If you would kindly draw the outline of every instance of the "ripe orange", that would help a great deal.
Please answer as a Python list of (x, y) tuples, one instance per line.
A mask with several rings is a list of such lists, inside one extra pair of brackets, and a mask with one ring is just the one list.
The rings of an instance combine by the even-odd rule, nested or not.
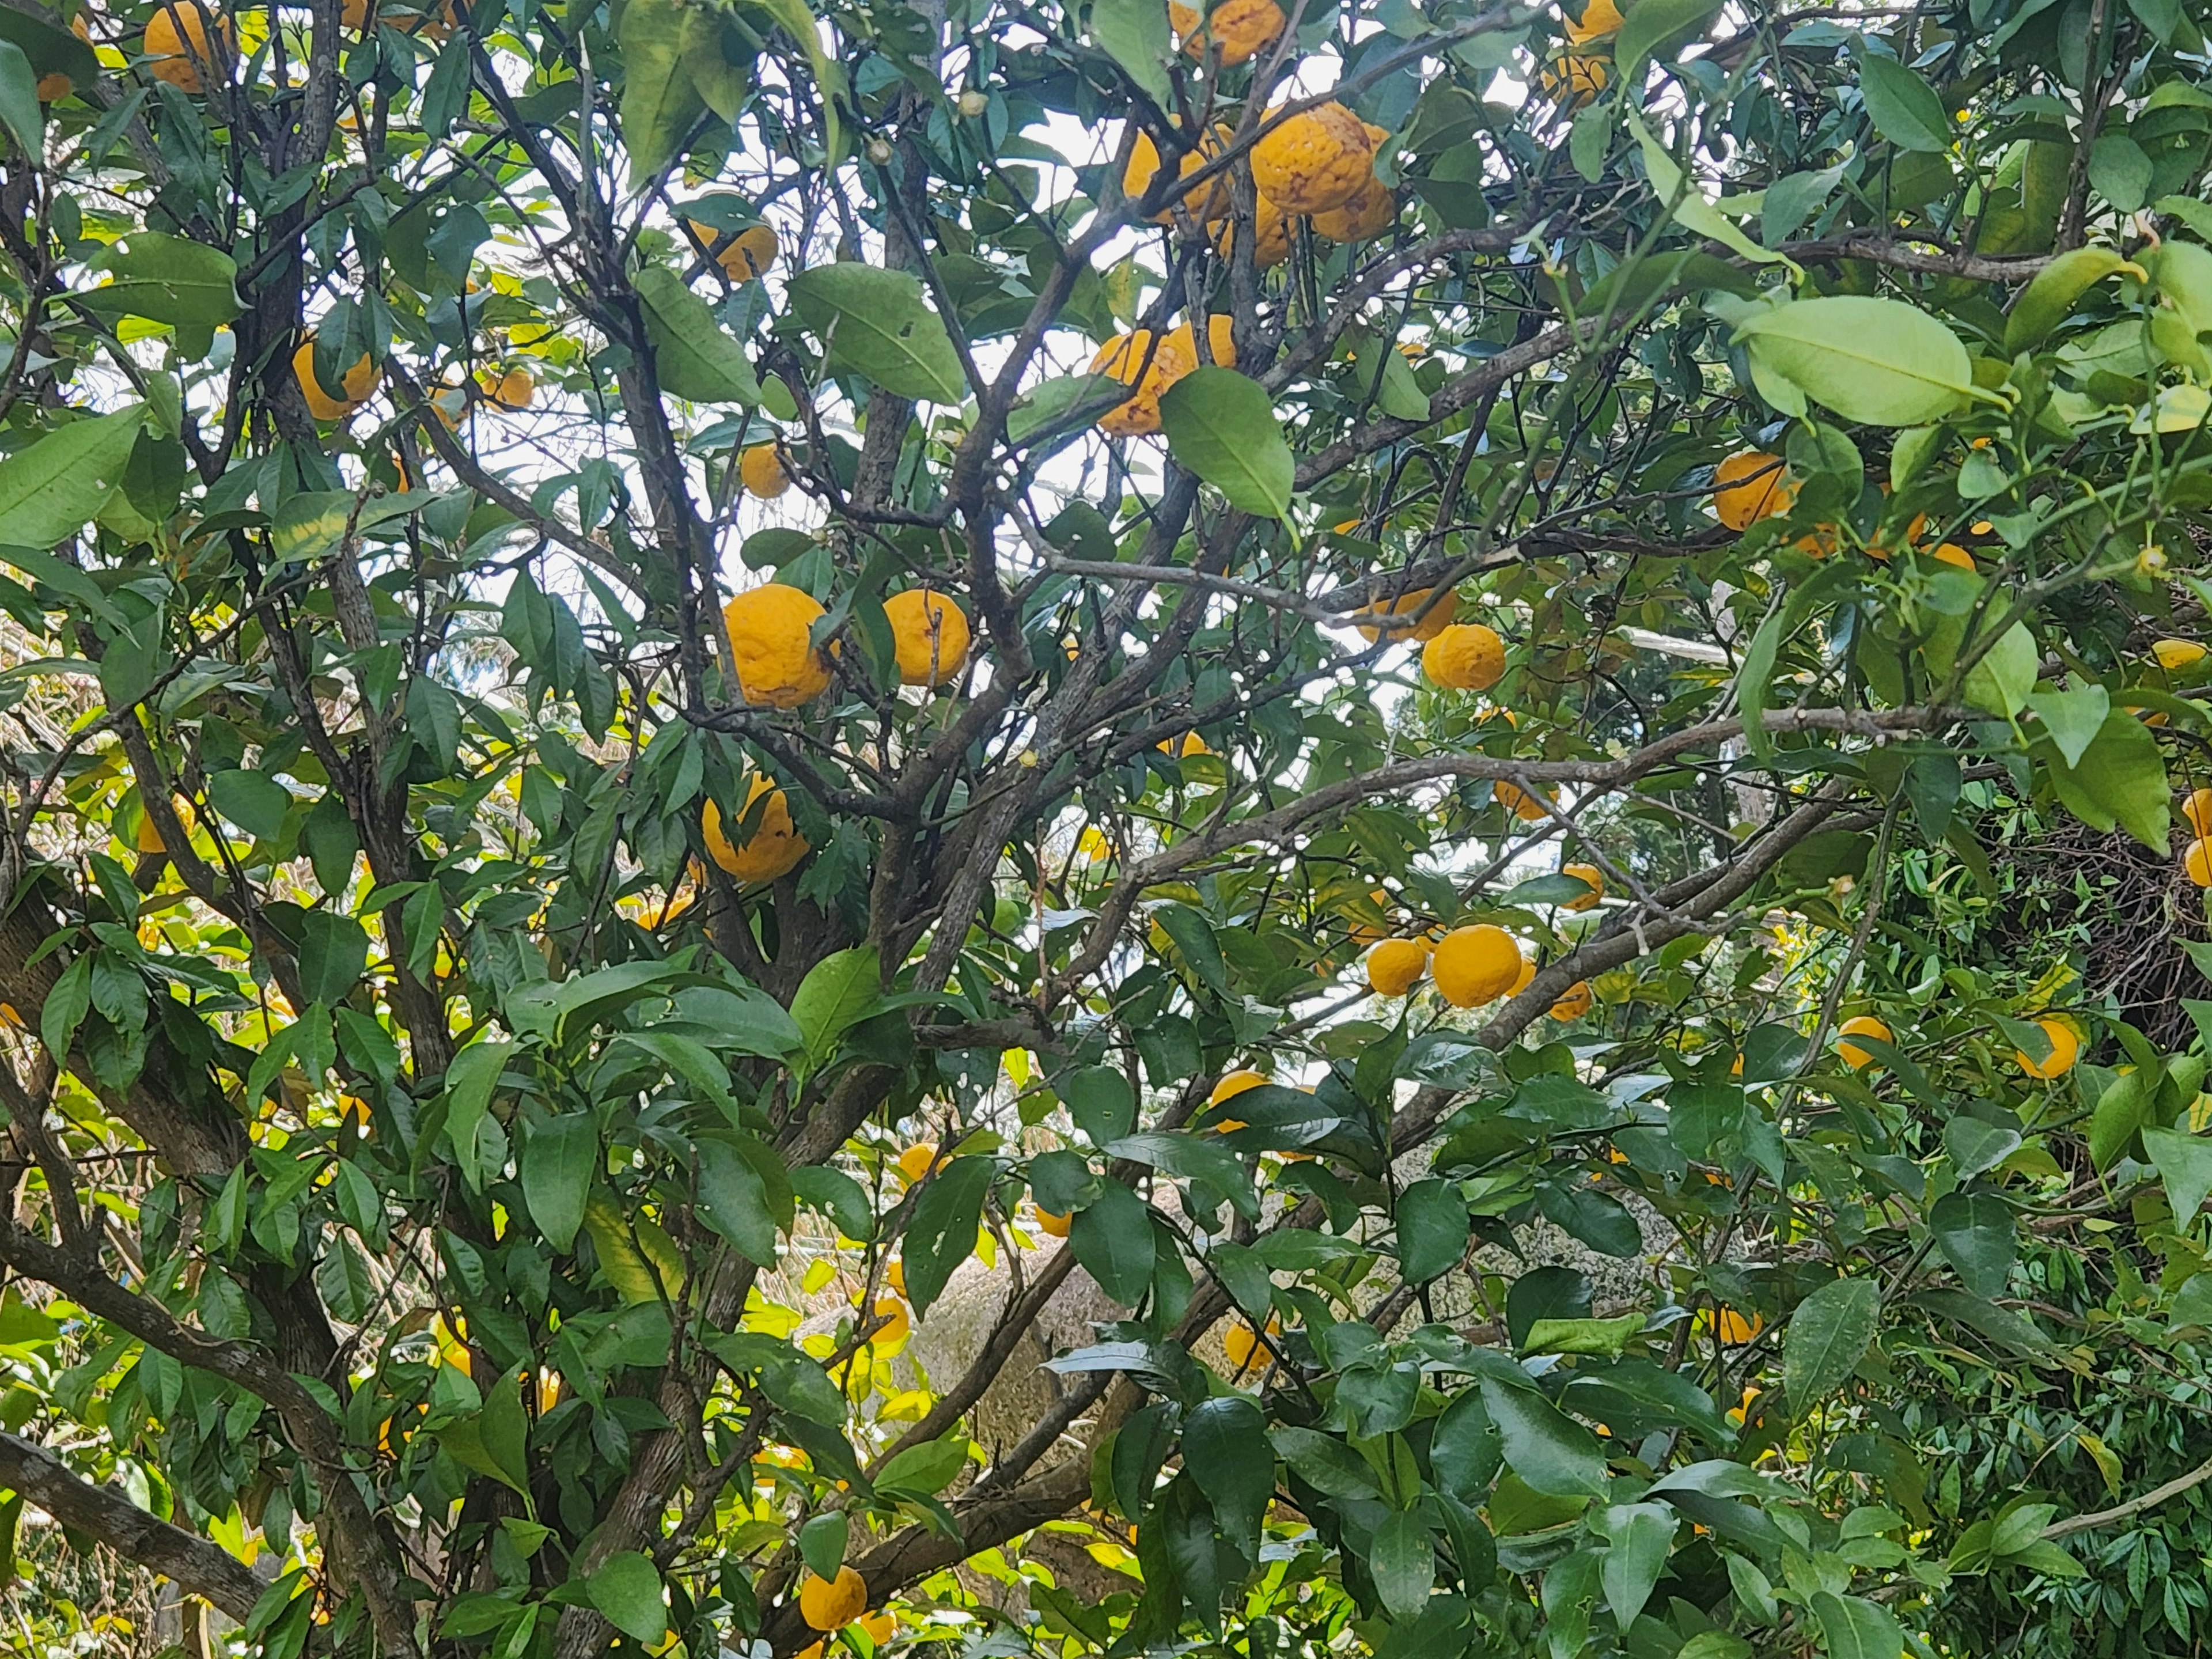
[(1746, 450), (1727, 457), (1715, 469), (1714, 508), (1723, 525), (1741, 532), (1763, 519), (1787, 513), (1794, 501), (1797, 488), (1778, 457), (1763, 452)]
[[(1864, 1036), (1886, 1043), (1893, 1043), (1893, 1034), (1883, 1021), (1871, 1016), (1858, 1016), (1844, 1022), (1838, 1030), (1843, 1036)], [(1848, 1042), (1838, 1042), (1838, 1053), (1852, 1069), (1862, 1069), (1875, 1059), (1871, 1051)]]
[(1524, 961), (1516, 941), (1503, 929), (1489, 923), (1453, 929), (1436, 946), (1431, 959), (1431, 973), (1438, 993), (1455, 1007), (1472, 1007), (1491, 1001), (1510, 988), (1523, 969)]

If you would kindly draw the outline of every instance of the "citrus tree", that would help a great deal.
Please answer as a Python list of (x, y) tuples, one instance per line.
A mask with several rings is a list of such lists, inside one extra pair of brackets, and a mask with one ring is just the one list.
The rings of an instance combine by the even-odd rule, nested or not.
[(320, 0), (289, 6), (0, 6), (0, 549), (5, 726), (0, 1488), (40, 1650), (127, 1641), (72, 1621), (45, 1522), (226, 1614), (256, 1653), (786, 1656), (959, 1641), (972, 1651), (1736, 1656), (2198, 1649), (2206, 1597), (2165, 1571), (2202, 1553), (2210, 1004), (2130, 1001), (2102, 924), (2023, 926), (2131, 858), (2147, 949), (2200, 927), (2212, 866), (2203, 539), (2212, 494), (2212, 105), (2201, 8), (2160, 0), (1974, 0), (1971, 5), (1093, 0)]

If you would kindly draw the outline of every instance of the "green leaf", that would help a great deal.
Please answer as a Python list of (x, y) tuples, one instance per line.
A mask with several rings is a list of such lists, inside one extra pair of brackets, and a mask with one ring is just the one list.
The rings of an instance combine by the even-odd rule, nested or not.
[(1721, 7), (1722, 0), (1642, 0), (1629, 10), (1613, 41), (1613, 56), (1623, 86), (1632, 88), (1640, 84), (1640, 72), (1647, 60), (1673, 58)]
[(1480, 1384), (1484, 1405), (1498, 1429), (1504, 1462), (1528, 1486), (1540, 1493), (1561, 1498), (1594, 1498), (1604, 1495), (1607, 1480), (1606, 1460), (1596, 1437), (1585, 1426), (1565, 1415), (1539, 1392), (1485, 1377)]
[(528, 1211), (542, 1237), (558, 1253), (568, 1254), (583, 1222), (586, 1196), (599, 1161), (599, 1142), (596, 1121), (588, 1111), (562, 1114), (531, 1125), (519, 1158), (519, 1175)]
[(1950, 1264), (1968, 1291), (1991, 1301), (2003, 1294), (2017, 1254), (2016, 1228), (2010, 1206), (1996, 1193), (1985, 1190), (1970, 1193), (1954, 1191), (1938, 1200), (1928, 1213), (1930, 1230), (1938, 1250)]
[(2122, 213), (2131, 213), (2144, 206), (2157, 173), (2154, 162), (2142, 144), (2124, 132), (2107, 132), (2099, 137), (2092, 145), (2087, 171), (2088, 181), (2094, 191)]
[(1901, 1659), (1905, 1645), (1902, 1630), (1895, 1618), (1880, 1605), (1856, 1596), (1841, 1596), (1820, 1589), (1811, 1596), (1811, 1606), (1832, 1659)]
[(1235, 1540), (1256, 1540), (1264, 1511), (1275, 1490), (1275, 1455), (1267, 1437), (1266, 1416), (1256, 1405), (1241, 1395), (1229, 1394), (1201, 1402), (1185, 1418), (1181, 1440), (1184, 1467), (1207, 1499), (1229, 1536)]
[(926, 301), (920, 279), (912, 274), (849, 260), (811, 267), (793, 278), (788, 289), (793, 308), (808, 328), (824, 343), (830, 373), (852, 373), (899, 397), (957, 406), (968, 395), (963, 371), (944, 324)]
[(258, 841), (273, 842), (280, 838), (293, 798), (282, 783), (258, 772), (228, 768), (210, 775), (207, 787), (210, 802), (222, 818), (246, 830)]
[(1168, 106), (1172, 87), (1165, 66), (1175, 58), (1174, 44), (1165, 0), (1091, 0), (1091, 32), (1094, 40), (1158, 105)]
[(2069, 768), (2076, 765), (2106, 720), (2111, 710), (2110, 696), (2103, 686), (2092, 684), (2069, 690), (2032, 691), (2025, 699), (2026, 706), (2037, 715)]
[(1425, 1284), (1455, 1267), (1466, 1252), (1472, 1228), (1467, 1204), (1456, 1182), (1432, 1178), (1412, 1184), (1400, 1194), (1395, 1211), (1401, 1275), (1410, 1284)]
[[(1156, 1265), (1156, 1237), (1150, 1212), (1141, 1200), (1126, 1186), (1109, 1181), (1104, 1183), (1099, 1198), (1073, 1218), (1068, 1243), (1078, 1261), (1110, 1298), (1124, 1307), (1136, 1307), (1149, 1289)], [(909, 1287), (914, 1280), (911, 1265), (906, 1269)]]
[(1414, 1511), (1397, 1510), (1388, 1515), (1376, 1526), (1369, 1555), (1369, 1571), (1385, 1608), (1395, 1620), (1411, 1620), (1426, 1606), (1435, 1585), (1436, 1559), (1433, 1540), (1428, 1525)]
[(618, 108), (623, 142), (631, 155), (631, 187), (641, 188), (666, 167), (705, 106), (684, 61), (694, 44), (684, 7), (677, 0), (629, 0), (621, 16), (618, 36), (623, 62), (623, 85)]
[(1487, 1494), (1502, 1463), (1501, 1437), (1487, 1410), (1480, 1388), (1467, 1388), (1455, 1395), (1437, 1419), (1431, 1442), (1431, 1462), (1437, 1485), (1443, 1490), (1472, 1504), (1480, 1504)]
[(1905, 428), (1935, 421), (1963, 407), (1971, 395), (1972, 368), (1966, 349), (1948, 328), (1929, 314), (1902, 301), (1854, 295), (1824, 295), (1751, 313), (1736, 323), (1735, 339), (1747, 345), (1754, 368), (1783, 380), (1849, 422)]
[(2134, 269), (2114, 250), (2101, 246), (2083, 246), (2058, 253), (2021, 291), (2007, 319), (2003, 348), (2008, 357), (2039, 346), (2072, 313), (2083, 294), (2123, 268)]
[(2035, 684), (2040, 658), (2034, 637), (2024, 623), (2014, 623), (1975, 663), (1961, 681), (1961, 694), (1970, 704), (2009, 719), (2020, 714)]
[(459, 1051), (446, 1074), (447, 1127), (463, 1178), (472, 1191), (481, 1191), (486, 1172), (478, 1167), (477, 1151), (479, 1128), (504, 1066), (513, 1051), (511, 1043), (481, 1040)]
[(308, 1002), (335, 1006), (343, 1001), (366, 969), (370, 941), (361, 924), (350, 916), (325, 909), (309, 911), (302, 921), (303, 941), (297, 958), (301, 993)]
[(584, 1224), (602, 1273), (623, 1302), (635, 1307), (658, 1304), (662, 1300), (662, 1289), (659, 1277), (635, 1242), (627, 1218), (602, 1188), (586, 1199)]
[(1771, 757), (1774, 737), (1764, 726), (1763, 715), (1770, 705), (1770, 693), (1775, 683), (1774, 666), (1785, 626), (1784, 614), (1778, 607), (1763, 618), (1745, 653), (1735, 682), (1743, 723), (1746, 742), (1754, 758), (1765, 762)]
[(1790, 1411), (1802, 1419), (1815, 1401), (1841, 1385), (1850, 1376), (1877, 1334), (1881, 1312), (1881, 1289), (1870, 1278), (1845, 1278), (1833, 1281), (1808, 1295), (1793, 1313), (1784, 1339), (1784, 1386)]
[(1136, 1118), (1136, 1096), (1126, 1076), (1112, 1066), (1097, 1066), (1077, 1068), (1056, 1079), (1058, 1091), (1078, 1128), (1096, 1145), (1103, 1148), (1132, 1133)]
[(668, 1630), (667, 1610), (660, 1577), (651, 1559), (634, 1550), (614, 1554), (586, 1577), (584, 1588), (591, 1603), (620, 1631), (640, 1643), (657, 1644)]
[(46, 551), (75, 533), (93, 519), (121, 482), (145, 416), (143, 404), (108, 416), (70, 422), (0, 462), (0, 549), (15, 545)]
[(1943, 1127), (1943, 1142), (1957, 1179), (1966, 1181), (1996, 1167), (2023, 1143), (2018, 1130), (1963, 1114), (1951, 1119)]
[(1953, 141), (1952, 122), (1935, 89), (1917, 71), (1896, 59), (1872, 51), (1863, 51), (1860, 58), (1860, 88), (1869, 118), (1879, 133), (1901, 149), (1938, 155), (1948, 153)]
[(703, 1134), (695, 1139), (696, 1170), (701, 1209), (709, 1225), (755, 1264), (772, 1267), (777, 1260), (775, 1216), (771, 1209), (767, 1185), (757, 1168), (739, 1145), (718, 1134)]
[(974, 1251), (985, 1195), (998, 1170), (995, 1160), (988, 1157), (955, 1157), (923, 1184), (902, 1248), (907, 1296), (917, 1316), (926, 1313), (942, 1291), (955, 1269)]
[(2162, 1177), (2176, 1225), (2185, 1227), (2194, 1218), (2212, 1190), (2212, 1139), (2168, 1128), (2144, 1127), (2140, 1133), (2146, 1151)]
[(1694, 234), (1718, 241), (1746, 258), (1759, 263), (1790, 263), (1784, 256), (1767, 251), (1754, 241), (1708, 198), (1696, 179), (1687, 178), (1665, 144), (1634, 114), (1629, 114), (1626, 122), (1638, 142), (1648, 181), (1661, 204), (1670, 207), (1673, 220)]
[(1110, 1158), (1127, 1160), (1207, 1182), (1231, 1200), (1240, 1214), (1256, 1220), (1260, 1212), (1260, 1202), (1240, 1158), (1217, 1139), (1183, 1133), (1158, 1132), (1126, 1136), (1107, 1144), (1103, 1149)]
[(1680, 1520), (1676, 1511), (1666, 1504), (1644, 1503), (1609, 1506), (1593, 1519), (1595, 1528), (1607, 1537), (1609, 1545), (1601, 1562), (1600, 1580), (1608, 1606), (1623, 1630), (1635, 1623), (1662, 1572)]
[(873, 945), (851, 947), (824, 957), (811, 969), (793, 996), (789, 1012), (803, 1037), (809, 1057), (817, 1066), (830, 1057), (843, 1033), (873, 1012), (880, 1001), (881, 975), (879, 953)]
[(1587, 1355), (1618, 1358), (1628, 1342), (1641, 1332), (1645, 1322), (1643, 1315), (1632, 1312), (1612, 1318), (1538, 1319), (1532, 1323), (1520, 1347), (1523, 1352), (1536, 1354)]
[(0, 125), (4, 125), (21, 154), (35, 159), (41, 156), (43, 148), (44, 113), (36, 92), (38, 76), (23, 50), (12, 41), (0, 38)]
[(635, 279), (647, 332), (653, 348), (654, 371), (664, 392), (695, 402), (725, 402), (758, 406), (762, 389), (739, 343), (718, 324), (706, 302), (691, 291), (677, 274), (661, 266), (648, 266)]
[(1220, 491), (1233, 507), (1258, 516), (1282, 520), (1289, 511), (1295, 479), (1295, 465), (1266, 391), (1256, 381), (1228, 368), (1210, 365), (1197, 368), (1172, 385), (1160, 401), (1162, 427), (1176, 461)]
[(231, 322), (243, 309), (235, 289), (236, 264), (230, 253), (190, 239), (154, 231), (137, 230), (116, 246), (103, 262), (110, 280), (82, 294), (82, 303), (102, 313), (135, 316), (172, 325), (210, 327)]
[(2054, 789), (2068, 809), (2096, 829), (2109, 830), (2118, 824), (2151, 848), (2164, 853), (2170, 836), (2171, 801), (2162, 754), (2150, 728), (2130, 714), (2116, 710), (2110, 714), (2077, 764), (2069, 769), (2057, 755), (2045, 757)]

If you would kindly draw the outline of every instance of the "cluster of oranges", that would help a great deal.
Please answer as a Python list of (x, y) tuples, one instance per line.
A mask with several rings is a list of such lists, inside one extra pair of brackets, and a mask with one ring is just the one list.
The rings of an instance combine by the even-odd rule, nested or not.
[(1424, 675), (1433, 684), (1448, 690), (1481, 691), (1497, 684), (1505, 671), (1504, 641), (1487, 624), (1456, 623), (1455, 596), (1425, 587), (1376, 601), (1353, 614), (1358, 632), (1370, 644), (1386, 637), (1394, 641), (1411, 641), (1423, 645), (1421, 661)]
[[(1727, 457), (1715, 467), (1713, 496), (1716, 514), (1727, 528), (1741, 532), (1765, 519), (1786, 516), (1795, 506), (1800, 486), (1782, 458), (1764, 451), (1743, 450)], [(1905, 549), (1971, 572), (1978, 568), (1970, 550), (1956, 543), (1943, 541), (1930, 548), (1920, 543), (1926, 519), (1921, 514), (1907, 526), (1901, 538)], [(1822, 523), (1794, 544), (1798, 550), (1820, 558), (1836, 546), (1837, 526)], [(1866, 548), (1869, 557), (1886, 562), (1892, 550), (1878, 542)]]
[[(787, 584), (769, 582), (736, 595), (724, 608), (724, 622), (731, 665), (741, 699), (750, 705), (788, 711), (811, 702), (830, 688), (836, 644), (817, 645), (812, 631), (827, 612), (809, 593)], [(965, 611), (945, 593), (913, 587), (890, 595), (883, 602), (901, 681), (908, 685), (935, 687), (956, 679), (968, 662), (973, 641)], [(702, 812), (702, 836), (714, 863), (744, 884), (774, 881), (793, 869), (811, 848), (794, 825), (786, 793), (769, 779), (755, 776), (749, 784), (743, 811), (749, 818), (761, 802), (752, 832), (739, 847), (726, 835), (720, 809), (710, 799)]]
[(1608, 84), (1613, 72), (1612, 41), (1625, 20), (1613, 0), (1589, 0), (1579, 17), (1566, 18), (1567, 48), (1561, 55), (1543, 65), (1539, 73), (1536, 88), (1542, 96), (1571, 113), (1593, 103)]
[[(2023, 1049), (2014, 1048), (2015, 1063), (2031, 1078), (2046, 1080), (2062, 1076), (2071, 1069), (2081, 1053), (2081, 1033), (2073, 1022), (2056, 1015), (2044, 1015), (2033, 1022), (2044, 1034), (2050, 1051), (2039, 1060)], [(1869, 1014), (1846, 1018), (1838, 1028), (1838, 1054), (1853, 1070), (1863, 1070), (1878, 1058), (1875, 1053), (1851, 1038), (1861, 1038), (1893, 1047), (1896, 1041), (1892, 1029), (1881, 1019)]]
[[(1369, 988), (1377, 995), (1394, 998), (1407, 995), (1424, 977), (1431, 978), (1439, 996), (1455, 1007), (1470, 1008), (1520, 993), (1533, 981), (1538, 968), (1510, 933), (1492, 924), (1475, 924), (1443, 933), (1382, 939), (1372, 947), (1365, 964)], [(1565, 902), (1564, 908), (1578, 912), (1594, 908), (1606, 891), (1603, 875), (1595, 866), (1571, 862), (1561, 872), (1583, 884), (1587, 891)], [(1577, 981), (1551, 1006), (1551, 1017), (1565, 1022), (1583, 1017), (1594, 1004), (1594, 994), (1587, 981)]]

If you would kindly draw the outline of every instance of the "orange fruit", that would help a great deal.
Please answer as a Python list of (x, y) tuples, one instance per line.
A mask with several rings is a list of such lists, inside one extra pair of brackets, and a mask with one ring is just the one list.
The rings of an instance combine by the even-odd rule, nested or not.
[(972, 642), (969, 623), (962, 609), (941, 593), (917, 588), (896, 592), (884, 601), (884, 610), (893, 633), (896, 659), (903, 684), (936, 687), (957, 678), (967, 661)]
[(1358, 633), (1370, 643), (1376, 641), (1386, 626), (1391, 639), (1426, 642), (1435, 640), (1451, 626), (1456, 599), (1449, 593), (1441, 596), (1433, 605), (1429, 603), (1433, 589), (1422, 589), (1401, 595), (1386, 602), (1376, 602), (1353, 614), (1355, 618), (1361, 617), (1389, 617), (1419, 616), (1419, 622), (1372, 626), (1365, 623), (1356, 623)]
[(740, 883), (750, 884), (776, 880), (795, 867), (810, 849), (808, 842), (796, 831), (785, 793), (766, 778), (755, 775), (746, 795), (746, 811), (764, 794), (768, 798), (751, 835), (741, 848), (734, 845), (723, 830), (720, 810), (711, 799), (706, 803), (702, 817), (702, 838), (713, 861)]
[(1480, 623), (1448, 625), (1425, 643), (1421, 658), (1424, 674), (1439, 686), (1451, 690), (1480, 691), (1496, 684), (1505, 669), (1504, 642), (1495, 631)]
[(1589, 1012), (1594, 1004), (1594, 994), (1587, 981), (1576, 982), (1551, 1006), (1549, 1015), (1553, 1019), (1565, 1022), (1578, 1018)]
[(1156, 434), (1160, 428), (1159, 399), (1170, 386), (1196, 366), (1194, 359), (1183, 355), (1170, 332), (1155, 347), (1152, 331), (1141, 329), (1119, 336), (1102, 347), (1091, 363), (1089, 373), (1108, 376), (1133, 388), (1133, 397), (1099, 417), (1100, 429), (1114, 438)]
[(1370, 989), (1376, 994), (1387, 997), (1405, 996), (1426, 972), (1431, 950), (1427, 942), (1419, 939), (1395, 939), (1378, 943), (1366, 959), (1366, 975)]
[(1564, 908), (1571, 911), (1583, 912), (1594, 908), (1599, 902), (1607, 889), (1601, 871), (1587, 863), (1573, 863), (1563, 866), (1562, 873), (1582, 881), (1591, 890), (1587, 896), (1568, 901)]
[(1524, 959), (1512, 935), (1492, 924), (1480, 924), (1451, 930), (1436, 946), (1431, 960), (1431, 970), (1438, 993), (1455, 1007), (1473, 1007), (1490, 1001), (1510, 990), (1523, 969)]
[(1287, 19), (1274, 0), (1220, 0), (1208, 11), (1170, 0), (1169, 15), (1171, 27), (1182, 39), (1182, 51), (1197, 59), (1218, 49), (1223, 67), (1236, 67), (1273, 44), (1281, 35)]
[(1523, 790), (1510, 781), (1500, 781), (1493, 783), (1493, 799), (1523, 822), (1538, 822), (1548, 817), (1548, 805), (1540, 797)]
[(312, 335), (295, 349), (292, 362), (298, 384), (311, 413), (318, 422), (327, 424), (345, 419), (368, 398), (378, 382), (378, 372), (368, 356), (365, 354), (343, 374), (341, 394), (333, 398), (321, 385), (315, 375), (313, 362), (314, 347)]
[(790, 486), (793, 477), (778, 442), (773, 441), (747, 447), (739, 456), (739, 477), (746, 492), (758, 499), (769, 500), (781, 496)]
[(2015, 1060), (2028, 1076), (2040, 1079), (2056, 1079), (2071, 1069), (2080, 1054), (2081, 1036), (2071, 1023), (2059, 1018), (2045, 1016), (2034, 1022), (2050, 1041), (2051, 1051), (2042, 1061), (2034, 1060), (2025, 1049), (2015, 1049)]
[(2200, 888), (2212, 889), (2212, 839), (2201, 836), (2189, 845), (2185, 860), (2185, 869), (2191, 881)]
[(724, 621), (740, 695), (747, 703), (788, 710), (805, 703), (829, 689), (832, 678), (828, 657), (811, 643), (811, 629), (825, 613), (822, 606), (803, 590), (773, 581), (737, 594), (724, 608)]
[(1371, 177), (1375, 142), (1358, 116), (1338, 102), (1329, 101), (1276, 120), (1255, 143), (1249, 155), (1252, 175), (1257, 191), (1294, 216), (1317, 214), (1346, 205)]
[(1714, 508), (1723, 525), (1741, 532), (1763, 519), (1788, 513), (1797, 490), (1778, 456), (1748, 449), (1727, 457), (1715, 469)]
[(204, 89), (203, 70), (219, 74), (226, 72), (228, 58), (234, 50), (234, 33), (228, 17), (215, 16), (210, 30), (210, 15), (195, 0), (171, 0), (148, 23), (142, 43), (150, 75), (194, 95)]
[(2181, 813), (2200, 838), (2212, 835), (2212, 787), (2200, 787), (2193, 791), (2184, 804)]
[(860, 1618), (866, 1610), (866, 1586), (861, 1576), (852, 1566), (842, 1566), (834, 1579), (824, 1580), (810, 1571), (806, 1573), (799, 1589), (799, 1606), (802, 1616), (810, 1627), (825, 1632), (837, 1630)]
[[(1870, 1016), (1859, 1016), (1844, 1022), (1839, 1030), (1842, 1036), (1864, 1036), (1886, 1043), (1893, 1043), (1893, 1034), (1883, 1021)], [(1870, 1051), (1848, 1042), (1838, 1042), (1838, 1053), (1852, 1069), (1862, 1069), (1875, 1058)]]

